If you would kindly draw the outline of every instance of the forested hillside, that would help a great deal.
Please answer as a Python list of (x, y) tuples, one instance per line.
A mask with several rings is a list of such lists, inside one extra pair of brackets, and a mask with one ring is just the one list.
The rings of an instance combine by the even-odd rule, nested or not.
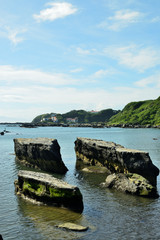
[(33, 119), (32, 123), (34, 123), (35, 124), (43, 121), (43, 119), (46, 119), (46, 121), (51, 122), (51, 117), (55, 115), (59, 123), (67, 123), (67, 122), (69, 118), (73, 119), (77, 118), (77, 122), (80, 123), (91, 123), (106, 122), (114, 115), (118, 113), (120, 111), (110, 109), (106, 109), (98, 112), (90, 111), (92, 112), (81, 110), (73, 110), (64, 114), (52, 113), (43, 114), (38, 116)]
[(160, 97), (155, 100), (149, 100), (136, 102), (132, 102), (126, 105), (123, 110), (116, 115), (112, 117), (109, 121), (110, 124), (129, 124), (138, 125), (136, 124), (143, 125), (160, 125)]

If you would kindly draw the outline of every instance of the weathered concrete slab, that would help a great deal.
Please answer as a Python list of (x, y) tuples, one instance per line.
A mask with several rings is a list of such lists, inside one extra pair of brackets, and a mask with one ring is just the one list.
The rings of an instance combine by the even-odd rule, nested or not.
[(57, 140), (56, 139), (42, 138), (16, 138), (18, 139), (14, 139), (14, 146), (15, 150), (16, 158), (20, 163), (26, 166), (39, 169), (50, 172), (64, 174), (68, 170), (62, 160), (60, 151), (60, 147)]
[(78, 138), (75, 142), (75, 149), (77, 160), (76, 164), (78, 168), (81, 165), (96, 166), (104, 166), (109, 169), (111, 173), (136, 173), (142, 176), (148, 180), (151, 184), (155, 186), (157, 181), (157, 177), (159, 173), (159, 169), (153, 164), (147, 152), (139, 151), (140, 150), (127, 149), (120, 145), (113, 142), (109, 142), (95, 139), (83, 138)]
[(36, 200), (36, 201), (51, 205), (53, 205), (63, 207), (61, 206), (66, 207), (78, 212), (82, 212), (83, 210), (83, 202), (82, 195), (78, 187), (74, 186), (71, 185), (59, 179), (55, 178), (48, 174), (36, 172), (28, 171), (24, 171), (20, 170), (18, 174), (18, 179), (19, 180), (15, 181), (15, 186), (17, 194), (27, 198)]

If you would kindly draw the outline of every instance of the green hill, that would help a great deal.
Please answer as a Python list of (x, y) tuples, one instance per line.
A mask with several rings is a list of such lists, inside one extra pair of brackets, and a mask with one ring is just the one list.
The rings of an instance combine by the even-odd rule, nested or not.
[(126, 105), (123, 110), (116, 115), (110, 118), (112, 119), (109, 120), (109, 124), (124, 124), (141, 125), (145, 126), (146, 125), (160, 125), (160, 97), (155, 100), (149, 100), (136, 102), (132, 102)]
[(155, 100), (149, 100), (136, 102), (132, 102), (127, 104), (122, 111), (119, 111), (111, 109), (107, 109), (97, 112), (92, 112), (81, 110), (73, 110), (64, 114), (50, 113), (43, 114), (38, 116), (33, 119), (32, 123), (35, 124), (42, 122), (49, 123), (54, 123), (51, 119), (52, 116), (56, 116), (58, 123), (65, 123), (63, 124), (69, 123), (69, 119), (74, 119), (76, 118), (78, 123), (107, 123), (107, 125), (120, 125), (124, 124), (139, 125), (145, 126), (147, 125), (156, 126), (160, 125), (160, 97)]
[(58, 123), (68, 123), (68, 118), (73, 118), (71, 119), (77, 118), (77, 122), (80, 123), (103, 123), (108, 122), (108, 121), (111, 117), (119, 112), (120, 111), (110, 109), (106, 109), (98, 112), (92, 112), (81, 110), (73, 110), (64, 114), (49, 113), (40, 115), (34, 118), (32, 122), (34, 124), (36, 124), (42, 122), (42, 121), (47, 122), (53, 122), (51, 119), (52, 116), (55, 115), (58, 121)]

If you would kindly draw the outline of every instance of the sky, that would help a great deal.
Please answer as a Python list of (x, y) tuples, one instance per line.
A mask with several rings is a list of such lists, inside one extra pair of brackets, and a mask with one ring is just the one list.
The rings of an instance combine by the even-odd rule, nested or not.
[(159, 98), (160, 92), (160, 0), (154, 0), (68, 0), (64, 1), (40, 0), (0, 0), (0, 122), (30, 122), (38, 115), (46, 113), (65, 113), (69, 111), (82, 109), (88, 111), (94, 110), (99, 111), (103, 109), (111, 108), (115, 110), (122, 110), (128, 102), (137, 101)]

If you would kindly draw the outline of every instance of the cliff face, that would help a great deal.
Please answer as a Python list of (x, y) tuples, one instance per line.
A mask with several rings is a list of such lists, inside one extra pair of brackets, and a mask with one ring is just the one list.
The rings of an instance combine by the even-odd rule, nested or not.
[(25, 138), (17, 138), (19, 139), (14, 139), (14, 146), (15, 150), (16, 158), (20, 163), (26, 166), (39, 169), (50, 172), (55, 173), (65, 174), (68, 170), (64, 163), (63, 163), (60, 152), (60, 147), (56, 139), (42, 138), (29, 139)]
[(157, 178), (159, 173), (159, 169), (153, 164), (147, 152), (137, 150), (127, 149), (120, 145), (112, 142), (108, 142), (100, 140), (91, 139), (85, 138), (78, 138), (75, 142), (75, 149), (77, 160), (77, 166), (82, 164), (90, 166), (103, 166), (110, 170), (111, 173), (122, 173), (126, 174), (129, 173), (135, 173), (140, 175), (147, 179), (152, 185), (156, 186)]

